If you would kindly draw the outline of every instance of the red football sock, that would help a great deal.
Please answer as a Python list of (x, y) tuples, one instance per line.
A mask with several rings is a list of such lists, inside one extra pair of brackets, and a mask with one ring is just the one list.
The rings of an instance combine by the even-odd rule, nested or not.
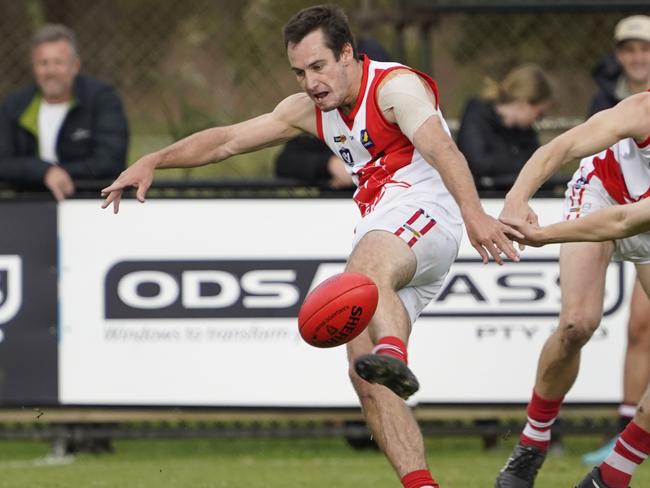
[(628, 488), (632, 476), (637, 467), (647, 458), (650, 453), (650, 433), (645, 431), (632, 421), (622, 433), (617, 441), (614, 449), (605, 461), (599, 466), (601, 477), (608, 487), (613, 488)]
[(521, 445), (534, 446), (544, 451), (547, 450), (550, 444), (551, 434), (551, 427), (558, 415), (563, 399), (550, 400), (542, 399), (534, 390), (532, 398), (528, 406), (527, 414), (528, 416), (527, 423), (520, 437), (520, 441)]
[(408, 473), (401, 478), (401, 482), (404, 488), (415, 488), (428, 487), (439, 488), (439, 486), (432, 477), (429, 470), (424, 469), (422, 470), (418, 470)]
[(408, 363), (407, 349), (405, 343), (400, 338), (393, 336), (385, 336), (378, 340), (372, 352), (376, 354), (386, 354), (396, 358), (406, 363)]

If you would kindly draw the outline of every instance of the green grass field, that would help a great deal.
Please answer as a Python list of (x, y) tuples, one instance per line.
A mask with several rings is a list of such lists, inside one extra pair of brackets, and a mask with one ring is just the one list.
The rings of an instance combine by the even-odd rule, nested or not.
[[(68, 464), (51, 465), (44, 460), (49, 448), (45, 443), (25, 442), (0, 442), (0, 488), (106, 487), (129, 488), (170, 487), (214, 488), (357, 488), (361, 487), (386, 488), (400, 486), (381, 454), (370, 451), (356, 451), (349, 448), (342, 439), (295, 440), (291, 439), (267, 440), (212, 440), (122, 441), (115, 442), (116, 453), (111, 455), (80, 455)], [(496, 474), (506, 459), (511, 443), (496, 452), (484, 452), (479, 438), (427, 438), (428, 458), (434, 475), (444, 488), (491, 488)], [(577, 436), (564, 439), (565, 453), (548, 459), (538, 479), (537, 488), (571, 488), (589, 469), (580, 464), (579, 455), (595, 446), (599, 440), (594, 437)], [(650, 469), (642, 465), (634, 479), (633, 487), (650, 487)]]

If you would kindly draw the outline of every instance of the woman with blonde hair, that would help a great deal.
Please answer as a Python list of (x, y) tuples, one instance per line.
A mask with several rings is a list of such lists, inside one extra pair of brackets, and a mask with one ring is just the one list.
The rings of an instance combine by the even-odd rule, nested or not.
[(467, 103), (462, 117), (457, 139), (458, 146), (468, 161), (471, 170), (480, 187), (495, 189), (501, 189), (509, 187), (521, 168), (539, 146), (537, 133), (533, 126), (536, 121), (541, 119), (550, 106), (552, 97), (551, 81), (541, 68), (534, 64), (524, 64), (513, 69), (499, 82), (487, 78), (480, 98), (472, 98)]

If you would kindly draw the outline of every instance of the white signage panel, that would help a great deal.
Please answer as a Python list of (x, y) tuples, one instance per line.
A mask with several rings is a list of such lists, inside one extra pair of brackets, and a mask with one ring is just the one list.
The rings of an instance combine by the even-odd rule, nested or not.
[[(61, 331), (60, 342), (60, 397), (63, 404), (277, 406), (355, 406), (358, 402), (347, 377), (345, 348), (317, 349), (303, 343), (297, 332), (296, 313), (308, 290), (327, 277), (343, 269), (359, 214), (351, 200), (274, 200), (151, 200), (143, 204), (125, 200), (118, 215), (100, 209), (98, 201), (67, 201), (59, 206)], [(560, 297), (557, 266), (558, 246), (525, 250), (523, 262), (483, 265), (465, 238), (459, 256), (439, 296), (416, 323), (408, 354), (422, 387), (414, 402), (526, 402), (530, 394), (539, 350), (557, 322)], [(603, 326), (583, 353), (583, 370), (568, 401), (615, 402), (620, 399), (620, 381), (632, 267), (617, 264), (609, 267)], [(540, 200), (534, 205), (543, 223), (560, 219), (561, 200)], [(485, 201), (488, 212), (498, 214), (502, 201)]]

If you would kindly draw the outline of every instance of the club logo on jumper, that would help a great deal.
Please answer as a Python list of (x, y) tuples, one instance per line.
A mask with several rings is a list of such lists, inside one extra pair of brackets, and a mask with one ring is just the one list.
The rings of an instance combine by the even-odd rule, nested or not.
[[(422, 316), (449, 317), (559, 317), (561, 301), (561, 293), (559, 283), (559, 266), (557, 257), (523, 259), (517, 263), (507, 263), (500, 267), (483, 265), (482, 260), (471, 258), (460, 258), (453, 264), (447, 277), (437, 296), (431, 304), (424, 309)], [(619, 262), (610, 264), (606, 276), (606, 292), (604, 302), (604, 315), (608, 316), (617, 311), (622, 304), (625, 294), (624, 264)]]
[(0, 324), (6, 323), (12, 320), (16, 315), (20, 309), (22, 304), (22, 261), (20, 255), (0, 255)]
[(351, 151), (346, 148), (342, 148), (338, 150), (341, 157), (347, 165), (351, 166), (355, 163), (354, 162)]
[(344, 135), (340, 135), (338, 136), (334, 136), (334, 142), (336, 143), (345, 144), (347, 140), (347, 137)]
[(578, 178), (574, 184), (574, 188), (577, 190), (579, 190), (583, 188), (588, 182), (585, 177), (580, 176), (582, 177)]
[(375, 145), (370, 136), (367, 130), (368, 129), (362, 129), (360, 135), (360, 140), (363, 146), (367, 149), (374, 147)]

